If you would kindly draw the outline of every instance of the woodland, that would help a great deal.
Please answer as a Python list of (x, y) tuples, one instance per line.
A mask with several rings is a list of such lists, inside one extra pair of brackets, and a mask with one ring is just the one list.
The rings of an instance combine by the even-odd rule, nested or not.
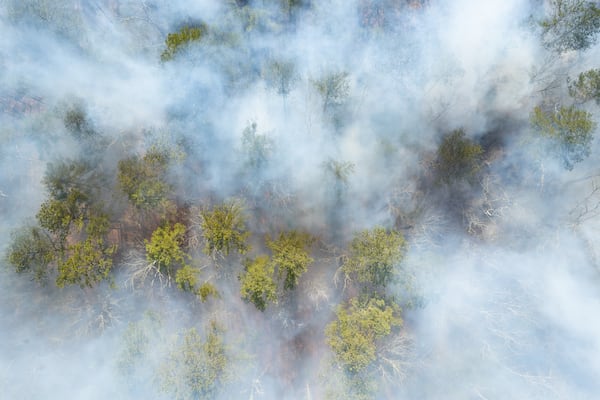
[[(600, 392), (597, 378), (600, 331), (589, 312), (599, 310), (596, 222), (600, 216), (599, 149), (595, 139), (600, 113), (600, 3), (580, 0), (460, 2), (456, 9), (444, 0), (221, 0), (165, 3), (151, 0), (4, 0), (0, 5), (0, 148), (0, 201), (2, 248), (0, 299), (0, 392), (13, 399), (95, 398), (204, 399), (591, 399)], [(499, 35), (474, 39), (459, 26), (475, 16), (466, 10), (471, 7), (490, 21), (510, 21)]]

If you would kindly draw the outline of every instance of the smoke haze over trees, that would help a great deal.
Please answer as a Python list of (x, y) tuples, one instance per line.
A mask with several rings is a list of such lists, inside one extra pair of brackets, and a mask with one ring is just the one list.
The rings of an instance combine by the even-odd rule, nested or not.
[(600, 145), (597, 139), (600, 116), (600, 2), (583, 0), (214, 0), (161, 2), (150, 0), (5, 0), (0, 3), (0, 251), (0, 397), (10, 399), (497, 399), (596, 399), (600, 390), (600, 243)]

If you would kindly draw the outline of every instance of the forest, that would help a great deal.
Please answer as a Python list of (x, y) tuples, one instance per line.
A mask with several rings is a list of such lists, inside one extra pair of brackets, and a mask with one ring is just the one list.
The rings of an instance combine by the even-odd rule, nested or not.
[(600, 206), (600, 144), (596, 138), (600, 119), (600, 2), (594, 0), (99, 0), (1, 0), (0, 13), (0, 399), (262, 399), (397, 400), (420, 399), (597, 399), (600, 392)]

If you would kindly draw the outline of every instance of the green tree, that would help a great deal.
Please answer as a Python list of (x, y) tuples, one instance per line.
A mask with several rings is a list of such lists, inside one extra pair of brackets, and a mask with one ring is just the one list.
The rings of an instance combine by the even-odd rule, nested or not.
[(231, 200), (220, 205), (215, 206), (210, 210), (205, 209), (200, 211), (202, 234), (205, 242), (204, 253), (214, 258), (218, 254), (224, 256), (228, 256), (233, 250), (245, 255), (248, 249), (246, 242), (249, 234), (246, 230), (246, 220), (241, 205), (237, 202)]
[(92, 287), (103, 279), (107, 278), (112, 268), (112, 256), (116, 250), (116, 246), (107, 246), (101, 238), (89, 237), (87, 239), (69, 246), (67, 250), (68, 257), (58, 262), (58, 269), (57, 286), (62, 288), (66, 285), (77, 284), (81, 287)]
[[(147, 261), (157, 266), (160, 272), (170, 278), (173, 277), (174, 270), (178, 266), (185, 267), (189, 257), (182, 248), (184, 244), (186, 227), (178, 222), (173, 225), (166, 225), (158, 228), (152, 233), (150, 241), (145, 240), (146, 253)], [(182, 289), (187, 288), (189, 283), (195, 283), (188, 280), (188, 284), (184, 284), (184, 277), (188, 276), (191, 271), (188, 267), (180, 276)]]
[(254, 122), (245, 128), (242, 134), (242, 148), (246, 158), (245, 167), (250, 168), (253, 172), (257, 172), (267, 165), (267, 163), (273, 151), (273, 142), (266, 134), (257, 134), (257, 124)]
[(194, 327), (184, 333), (178, 344), (171, 353), (161, 369), (162, 390), (176, 400), (211, 400), (217, 398), (222, 386), (228, 379), (229, 358), (227, 354), (223, 339), (223, 332), (217, 324), (212, 321), (204, 342)]
[(312, 82), (317, 91), (321, 95), (322, 101), (322, 106), (323, 112), (326, 112), (333, 108), (340, 106), (345, 102), (349, 94), (350, 87), (349, 80), (349, 74), (346, 72), (335, 72), (326, 75), (319, 79)]
[(90, 217), (85, 229), (86, 238), (82, 241), (77, 242), (68, 246), (65, 252), (65, 256), (58, 260), (58, 276), (56, 282), (58, 287), (63, 287), (66, 285), (76, 284), (83, 288), (86, 287), (93, 287), (99, 282), (108, 277), (112, 269), (113, 262), (112, 257), (116, 251), (116, 245), (107, 245), (104, 238), (108, 231), (109, 227), (109, 222), (107, 216), (102, 214), (98, 214)]
[(240, 276), (241, 286), (241, 298), (254, 304), (259, 311), (264, 311), (269, 302), (277, 303), (277, 289), (276, 284), (273, 278), (274, 274), (274, 265), (270, 262), (269, 257), (264, 255), (256, 257), (253, 261), (249, 259), (244, 261), (245, 272)]
[(143, 157), (135, 156), (119, 161), (118, 166), (118, 179), (120, 187), (130, 200), (136, 207), (141, 209), (150, 210), (165, 206), (172, 189), (170, 185), (166, 182), (166, 175), (170, 160), (169, 154), (165, 151), (157, 148), (151, 148)]
[(575, 81), (568, 81), (568, 87), (569, 93), (572, 97), (581, 102), (586, 102), (594, 99), (600, 106), (600, 69), (590, 69), (590, 70), (580, 73)]
[(465, 133), (462, 129), (458, 129), (445, 136), (438, 148), (436, 158), (434, 163), (435, 173), (438, 180), (447, 184), (462, 180), (469, 180), (473, 178), (480, 169), (482, 160), (483, 150), (480, 145), (465, 137)]
[(398, 307), (392, 304), (388, 304), (382, 299), (375, 299), (361, 300), (354, 298), (345, 306), (339, 306), (336, 312), (337, 319), (328, 325), (325, 332), (328, 344), (332, 348), (337, 363), (350, 375), (361, 373), (377, 359), (377, 341), (385, 337), (391, 333), (393, 327), (400, 327), (403, 322), (399, 315), (400, 311)]
[(161, 61), (165, 62), (173, 59), (175, 55), (194, 42), (200, 41), (204, 37), (205, 37), (208, 31), (208, 26), (204, 24), (202, 24), (195, 26), (184, 26), (177, 32), (168, 34), (165, 43), (166, 48), (161, 55)]
[(285, 61), (271, 60), (266, 66), (263, 73), (263, 77), (268, 87), (275, 91), (276, 93), (285, 98), (293, 89), (299, 78), (295, 64), (290, 61)]
[(310, 256), (308, 252), (310, 247), (314, 241), (310, 234), (294, 231), (284, 232), (280, 233), (277, 239), (273, 240), (267, 238), (267, 246), (272, 252), (272, 262), (274, 267), (277, 268), (277, 272), (279, 279), (283, 279), (283, 286), (284, 290), (292, 290), (296, 288), (299, 278), (306, 272), (308, 267), (314, 260)]
[(591, 114), (583, 110), (579, 110), (573, 106), (566, 107), (562, 106), (558, 110), (546, 111), (539, 107), (535, 107), (530, 117), (531, 124), (535, 132), (541, 136), (550, 140), (552, 151), (562, 160), (564, 167), (570, 170), (575, 166), (573, 165), (587, 158), (591, 151), (591, 143), (596, 125), (592, 119)]
[(24, 227), (12, 233), (12, 239), (7, 252), (7, 260), (15, 269), (16, 273), (32, 273), (34, 277), (37, 281), (41, 281), (47, 276), (49, 265), (56, 259), (56, 253), (50, 238), (42, 229), (35, 227)]
[(549, 16), (542, 20), (539, 24), (542, 30), (542, 36), (543, 42), (546, 47), (555, 51), (561, 53), (571, 50), (585, 50), (594, 44), (600, 27), (600, 11), (595, 2), (583, 0), (551, 0), (550, 4), (551, 10)]
[(381, 227), (376, 227), (372, 229), (363, 231), (357, 234), (350, 244), (349, 253), (342, 267), (343, 272), (352, 280), (360, 284), (365, 289), (372, 289), (380, 287), (384, 287), (394, 278), (394, 270), (400, 263), (404, 256), (406, 244), (405, 240), (402, 234), (395, 230), (388, 231)]

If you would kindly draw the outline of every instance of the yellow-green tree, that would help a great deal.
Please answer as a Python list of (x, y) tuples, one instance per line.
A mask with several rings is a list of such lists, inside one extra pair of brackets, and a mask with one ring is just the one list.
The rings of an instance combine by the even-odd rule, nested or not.
[(150, 241), (145, 240), (146, 253), (147, 261), (155, 265), (159, 270), (163, 274), (170, 278), (173, 277), (176, 267), (185, 267), (189, 257), (183, 249), (186, 229), (184, 225), (176, 222), (173, 226), (168, 224), (158, 228), (152, 233)]
[(377, 359), (377, 342), (391, 333), (393, 328), (401, 326), (403, 322), (399, 315), (400, 311), (398, 307), (393, 304), (388, 304), (382, 299), (360, 299), (354, 298), (346, 305), (339, 306), (336, 312), (337, 319), (328, 325), (325, 332), (327, 338), (327, 342), (334, 352), (336, 363), (348, 374), (353, 375), (361, 373)]
[(402, 234), (395, 230), (387, 230), (381, 227), (376, 227), (370, 230), (365, 230), (357, 234), (350, 244), (348, 255), (342, 267), (343, 271), (346, 275), (351, 280), (359, 284), (363, 289), (370, 290), (376, 290), (384, 287), (394, 279), (394, 270), (401, 262), (404, 256), (406, 243)]
[(277, 274), (280, 280), (283, 279), (283, 290), (292, 290), (296, 288), (299, 279), (307, 270), (309, 265), (314, 261), (309, 254), (309, 249), (315, 239), (309, 234), (293, 230), (288, 232), (282, 232), (274, 241), (267, 237), (267, 246), (272, 252), (272, 264), (277, 270)]
[(237, 202), (233, 201), (229, 201), (219, 205), (214, 206), (211, 210), (205, 209), (200, 212), (202, 234), (205, 242), (204, 253), (214, 258), (218, 255), (227, 256), (233, 251), (243, 254), (247, 253), (248, 247), (246, 241), (249, 235), (246, 229), (246, 220), (241, 205)]
[(259, 311), (264, 311), (268, 303), (277, 303), (277, 287), (273, 278), (274, 272), (274, 265), (270, 261), (268, 256), (263, 255), (257, 257), (253, 260), (245, 260), (244, 265), (244, 272), (240, 275), (241, 287), (241, 297), (245, 300), (254, 304)]

